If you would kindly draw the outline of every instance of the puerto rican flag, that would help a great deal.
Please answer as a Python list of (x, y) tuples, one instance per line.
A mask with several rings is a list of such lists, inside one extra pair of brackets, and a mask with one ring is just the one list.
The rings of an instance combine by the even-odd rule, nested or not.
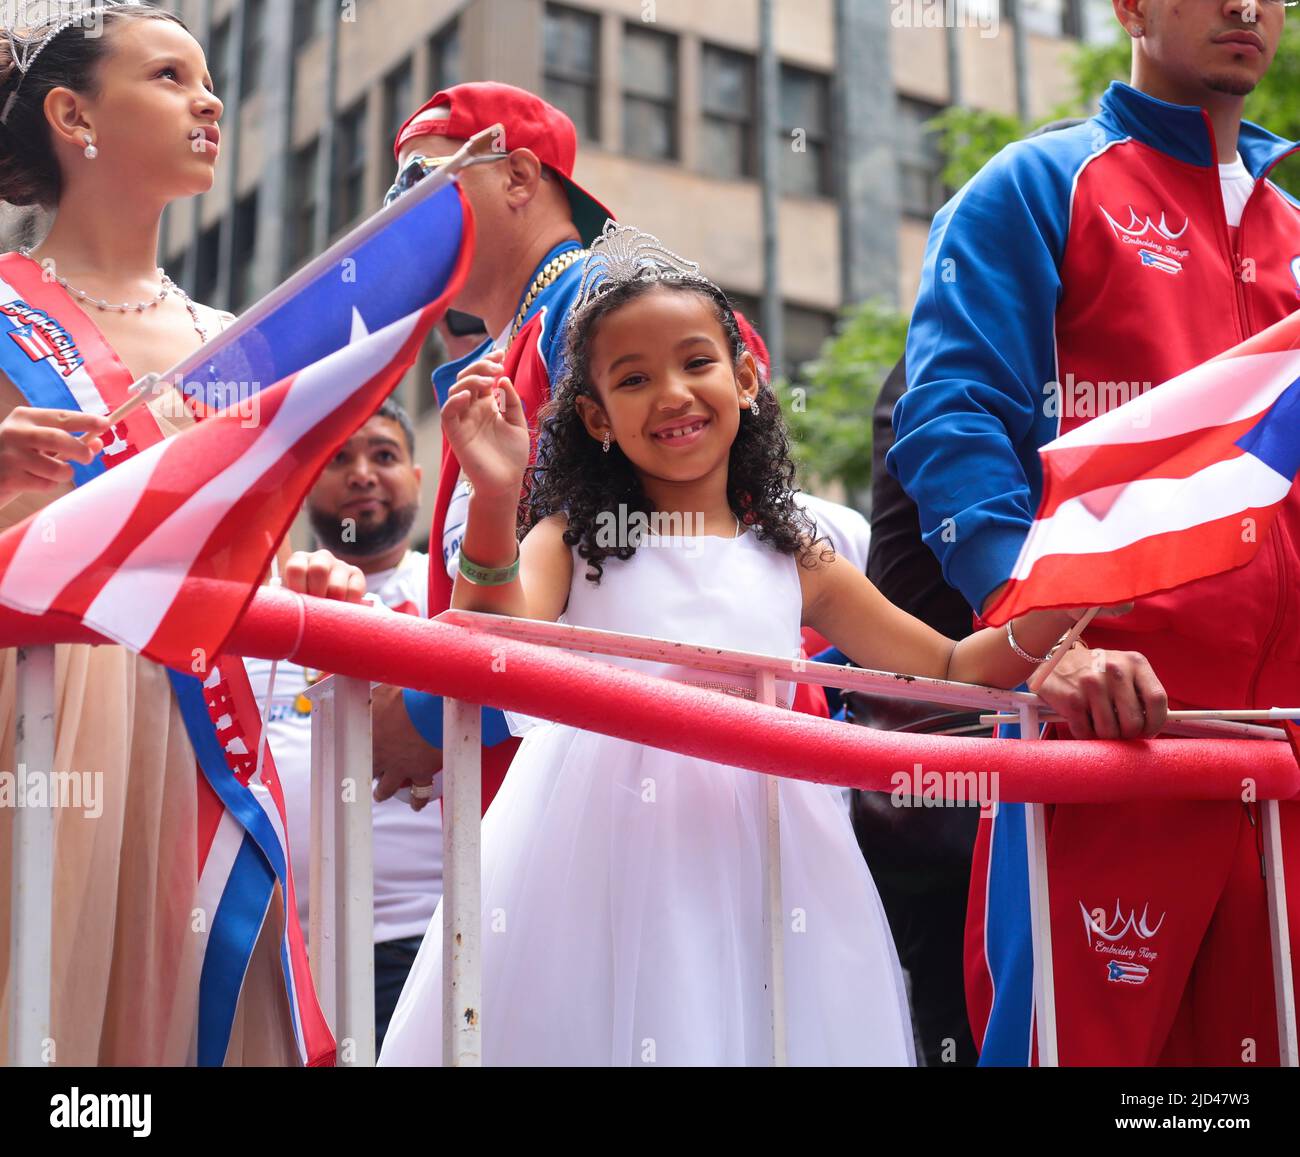
[(258, 775), (259, 719), (241, 659), (221, 655), (225, 639), (254, 592), (307, 492), (326, 463), (394, 388), (444, 307), (439, 303), (368, 336), (256, 396), (256, 418), (243, 409), (217, 414), (169, 440), (160, 441), (0, 535), (0, 603), (30, 613), (68, 616), (166, 666), (202, 775), (198, 812), (200, 867), (198, 899), (204, 948), (193, 1059), (203, 1066), (223, 1064), (247, 968), (279, 885), (285, 909), (280, 955), (298, 1050), (303, 1063), (332, 1063), (334, 1044), (315, 998), (298, 921), (282, 794), (269, 756)]
[(1300, 316), (1299, 312), (1226, 353), (1094, 419), (1041, 448), (1043, 487), (1039, 509), (1005, 592), (982, 619), (995, 627), (1035, 609), (1121, 604), (1245, 565), (1254, 555), (1280, 505), (1289, 497), (1300, 469)]
[(1107, 979), (1111, 982), (1134, 984), (1143, 984), (1149, 976), (1149, 968), (1141, 964), (1111, 960), (1107, 964)]
[(31, 325), (16, 327), (10, 333), (11, 338), (16, 342), (21, 350), (34, 362), (40, 361), (57, 356), (57, 350), (41, 332)]
[[(166, 665), (199, 767), (198, 828), (200, 934), (204, 949), (192, 1059), (203, 1065), (223, 1064), (252, 952), (279, 889), (282, 902), (280, 958), (299, 1056), (305, 1064), (333, 1064), (335, 1045), (315, 994), (296, 909), (283, 796), (269, 750), (260, 754), (260, 718), (242, 660), (219, 653), (307, 492), (336, 449), (369, 417), (412, 364), (429, 330), (462, 286), (473, 251), (473, 217), (458, 188), (430, 183), (367, 222), (341, 243), (351, 255), (315, 276), (299, 275), (202, 350), (182, 379), (207, 419), (169, 441), (162, 441), (155, 421), (139, 409), (121, 425), (131, 450), (76, 473), (77, 489), (0, 536), (0, 602), (28, 613), (68, 616)], [(95, 378), (83, 366), (65, 386), (43, 366), (7, 364), (0, 341), (0, 363), (31, 403), (105, 414), (124, 399), (131, 379), (84, 314), (40, 280), (37, 267), (14, 255), (0, 258), (0, 302), (38, 303), (61, 314), (81, 351), (94, 350)], [(222, 397), (239, 404), (213, 413)]]
[[(382, 403), (415, 359), (430, 329), (464, 282), (473, 248), (473, 217), (458, 187), (429, 183), (360, 227), (348, 257), (321, 273), (291, 281), (192, 357), (205, 373), (182, 377), (201, 409), (220, 399), (232, 403), (174, 438), (154, 443), (0, 536), (0, 603), (28, 613), (66, 615), (167, 666), (190, 671), (199, 655), (215, 657), (252, 595), (307, 492), (336, 450)], [(107, 404), (97, 397), (91, 410), (104, 413)]]
[(75, 490), (0, 536), (0, 603), (28, 613), (65, 615), (166, 666), (186, 670), (207, 668), (205, 658), (217, 656), (298, 511), (302, 499), (333, 454), (388, 396), (412, 362), (442, 306), (437, 303), (359, 340), (252, 398), (253, 405), (222, 412), (165, 441), (160, 441), (89, 485)]
[(456, 184), (436, 185), (433, 176), (358, 228), (342, 243), (348, 255), (318, 271), (317, 261), (298, 273), (272, 294), (243, 313), (237, 322), (182, 363), (175, 376), (200, 415), (235, 405), (347, 345), (359, 313), (369, 331), (376, 332), (417, 313), (464, 272), (465, 240), (472, 249), (473, 221)]
[(1140, 262), (1146, 267), (1158, 269), (1170, 274), (1177, 274), (1182, 272), (1183, 268), (1182, 263), (1171, 257), (1145, 249), (1139, 249)]

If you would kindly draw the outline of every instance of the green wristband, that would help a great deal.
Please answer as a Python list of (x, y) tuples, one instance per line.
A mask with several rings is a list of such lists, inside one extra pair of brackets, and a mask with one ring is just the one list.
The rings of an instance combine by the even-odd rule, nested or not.
[(509, 584), (517, 578), (520, 567), (520, 558), (517, 550), (516, 560), (510, 566), (494, 568), (484, 567), (469, 560), (462, 549), (459, 554), (458, 570), (461, 575), (474, 585), (487, 586), (499, 586)]

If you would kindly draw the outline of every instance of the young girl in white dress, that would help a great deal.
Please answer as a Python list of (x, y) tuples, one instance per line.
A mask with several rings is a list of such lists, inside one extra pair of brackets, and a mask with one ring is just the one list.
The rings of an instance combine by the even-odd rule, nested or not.
[[(646, 235), (611, 225), (593, 248), (569, 334), (567, 368), (542, 416), (541, 451), (529, 491), (529, 531), (517, 542), (516, 507), (529, 458), (529, 432), (518, 397), (493, 354), (463, 371), (443, 410), (441, 423), (473, 488), (453, 606), (790, 657), (798, 656), (801, 623), (813, 626), (863, 666), (1013, 688), (1033, 670), (1000, 631), (984, 630), (956, 645), (887, 602), (861, 573), (813, 541), (813, 528), (791, 499), (794, 471), (776, 398), (761, 386), (724, 293)], [(744, 770), (540, 721), (528, 731), (483, 826), (483, 1061), (490, 1065), (742, 1065), (771, 1063), (764, 969), (762, 845), (766, 812), (762, 777)], [(844, 812), (827, 787), (783, 777), (779, 783), (788, 1055), (793, 1064), (909, 1065), (915, 1059), (902, 977), (885, 914)], [(435, 914), (390, 1025), (381, 1065), (441, 1063), (442, 916)], [(1018, 645), (1042, 655), (1073, 622), (1066, 612), (1041, 612), (1015, 622)], [(678, 516), (669, 534), (611, 540), (633, 511)], [(629, 660), (608, 660), (669, 678), (717, 684), (726, 677)]]

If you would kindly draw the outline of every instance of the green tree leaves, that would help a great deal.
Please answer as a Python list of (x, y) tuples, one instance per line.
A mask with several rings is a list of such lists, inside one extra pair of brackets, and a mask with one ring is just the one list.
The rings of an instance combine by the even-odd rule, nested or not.
[[(846, 308), (836, 331), (815, 361), (803, 366), (798, 384), (782, 386), (783, 402), (795, 440), (796, 458), (807, 485), (838, 483), (845, 487), (852, 501), (865, 494), (871, 482), (872, 409), (884, 379), (904, 350), (908, 318), (879, 301)], [(998, 151), (1043, 124), (1063, 118), (1092, 115), (1100, 96), (1113, 80), (1129, 79), (1132, 46), (1126, 37), (1110, 45), (1079, 47), (1071, 63), (1075, 86), (1074, 98), (1040, 120), (1026, 124), (1011, 114), (961, 107), (948, 108), (933, 120), (946, 161), (943, 178), (949, 189), (958, 190)], [(1246, 101), (1245, 116), (1271, 131), (1295, 141), (1300, 135), (1300, 20), (1288, 20), (1276, 60), (1264, 82)], [(1300, 158), (1291, 158), (1274, 171), (1271, 179), (1294, 194), (1300, 194)]]

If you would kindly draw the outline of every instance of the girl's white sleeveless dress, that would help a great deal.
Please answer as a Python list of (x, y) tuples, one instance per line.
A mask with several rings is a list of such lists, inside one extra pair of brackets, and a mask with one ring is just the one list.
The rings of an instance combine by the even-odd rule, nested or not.
[[(761, 854), (766, 810), (761, 775), (547, 722), (531, 722), (483, 828), (483, 1062), (488, 1065), (760, 1065), (771, 1063), (765, 989)], [(884, 911), (834, 788), (783, 778), (779, 787), (789, 1062), (797, 1065), (905, 1065), (915, 1063), (903, 979)], [(798, 564), (747, 533), (736, 539), (647, 537), (629, 561), (607, 560), (599, 587), (586, 580), (587, 564), (574, 555), (574, 577), (563, 623), (793, 657), (799, 653), (801, 609)], [(379, 1063), (386, 1065), (435, 1065), (441, 1062), (442, 909), (438, 907), (394, 1013)], [(619, 665), (692, 682), (736, 682), (721, 674), (608, 658)], [(789, 702), (791, 685), (779, 682), (777, 696)]]

